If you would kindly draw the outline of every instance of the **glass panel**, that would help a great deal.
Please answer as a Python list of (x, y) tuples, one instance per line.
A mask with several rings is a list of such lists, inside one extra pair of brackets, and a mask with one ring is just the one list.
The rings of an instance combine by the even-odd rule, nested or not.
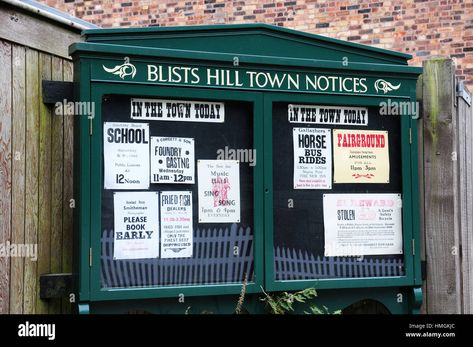
[[(400, 116), (379, 116), (377, 107), (368, 108), (369, 118), (368, 125), (320, 124), (296, 123), (289, 122), (288, 115), (289, 103), (273, 103), (273, 180), (274, 256), (274, 266), (275, 280), (295, 280), (312, 279), (401, 276), (405, 275), (404, 263), (402, 254), (351, 256), (325, 256), (324, 216), (323, 201), (323, 194), (349, 194), (402, 193), (402, 168), (401, 163)], [(389, 183), (333, 183), (333, 159), (329, 169), (332, 170), (331, 189), (294, 189), (294, 149), (293, 136), (294, 128), (341, 129), (358, 130), (388, 130), (389, 160), (390, 164)], [(328, 139), (332, 140), (329, 134)]]
[[(199, 223), (199, 203), (197, 165), (197, 160), (234, 159), (243, 158), (232, 156), (233, 150), (242, 149), (249, 150), (253, 148), (253, 104), (248, 102), (222, 101), (225, 106), (225, 121), (221, 123), (150, 120), (145, 121), (131, 119), (131, 96), (110, 95), (103, 98), (103, 122), (126, 122), (149, 123), (150, 136), (193, 138), (195, 146), (195, 184), (150, 183), (149, 190), (132, 190), (144, 192), (192, 191), (192, 208), (193, 234), (192, 257), (170, 258), (163, 259), (162, 257), (143, 259), (114, 259), (114, 192), (131, 192), (130, 190), (102, 189), (101, 260), (101, 288), (214, 284), (229, 283), (242, 283), (246, 276), (247, 282), (252, 282), (254, 277), (254, 244), (253, 239), (254, 219), (253, 196), (253, 168), (249, 162), (239, 162), (240, 208), (240, 222), (222, 223)], [(172, 99), (157, 96), (153, 99)], [(161, 243), (163, 235), (161, 230)]]

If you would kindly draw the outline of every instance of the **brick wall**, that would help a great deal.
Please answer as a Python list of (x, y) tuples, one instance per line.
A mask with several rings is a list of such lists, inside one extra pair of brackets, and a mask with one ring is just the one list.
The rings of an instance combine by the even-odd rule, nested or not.
[(170, 1), (142, 0), (39, 0), (42, 2), (103, 27), (128, 27), (185, 25), (262, 22), (332, 37), (412, 54), (414, 58), (410, 64), (419, 66), (425, 58), (436, 56), (449, 56), (455, 59), (459, 77), (473, 90), (473, 0), (442, 0), (438, 1), (426, 0), (386, 1), (367, 0), (363, 1), (323, 1), (299, 0), (295, 1), (249, 0), (244, 1), (204, 0), (188, 1), (184, 0)]

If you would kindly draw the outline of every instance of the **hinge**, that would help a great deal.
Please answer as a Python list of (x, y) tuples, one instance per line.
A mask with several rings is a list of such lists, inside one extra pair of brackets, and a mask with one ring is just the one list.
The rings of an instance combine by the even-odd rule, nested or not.
[(412, 144), (412, 128), (409, 128), (409, 143)]
[(421, 263), (421, 276), (422, 280), (426, 280), (427, 278), (427, 264), (426, 260), (422, 260)]
[(92, 120), (94, 119), (90, 118), (89, 121), (89, 133), (91, 137), (93, 133), (93, 125)]
[(92, 248), (89, 248), (89, 267), (92, 267)]
[(415, 256), (415, 239), (412, 239), (412, 255)]

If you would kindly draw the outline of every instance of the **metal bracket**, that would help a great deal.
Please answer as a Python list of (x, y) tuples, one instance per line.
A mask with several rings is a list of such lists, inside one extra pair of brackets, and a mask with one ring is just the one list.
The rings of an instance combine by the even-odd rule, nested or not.
[(427, 262), (426, 260), (422, 260), (421, 263), (421, 277), (422, 281), (425, 281), (427, 278)]
[(64, 100), (71, 101), (73, 100), (73, 82), (57, 81), (46, 80), (42, 80), (42, 96), (44, 104), (54, 104), (58, 102), (64, 102)]
[(471, 95), (465, 87), (463, 81), (459, 81), (457, 84), (457, 88), (456, 93), (457, 91), (457, 97), (459, 97), (463, 98), (466, 103), (470, 106), (471, 106), (472, 99)]
[(40, 274), (40, 299), (50, 299), (63, 298), (68, 297), (72, 290), (72, 273), (49, 273), (45, 274)]

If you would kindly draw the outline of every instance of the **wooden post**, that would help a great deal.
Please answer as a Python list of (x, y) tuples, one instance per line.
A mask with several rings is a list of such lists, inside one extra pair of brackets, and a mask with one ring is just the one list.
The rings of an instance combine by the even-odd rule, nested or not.
[(424, 62), (423, 89), (424, 133), (424, 173), (425, 213), (424, 225), (426, 232), (427, 284), (426, 295), (427, 299), (426, 306), (428, 313), (461, 313), (459, 223), (456, 203), (457, 189), (457, 169), (455, 160), (456, 140), (454, 133), (456, 123), (454, 99), (455, 99), (454, 66), (450, 59), (434, 59)]

